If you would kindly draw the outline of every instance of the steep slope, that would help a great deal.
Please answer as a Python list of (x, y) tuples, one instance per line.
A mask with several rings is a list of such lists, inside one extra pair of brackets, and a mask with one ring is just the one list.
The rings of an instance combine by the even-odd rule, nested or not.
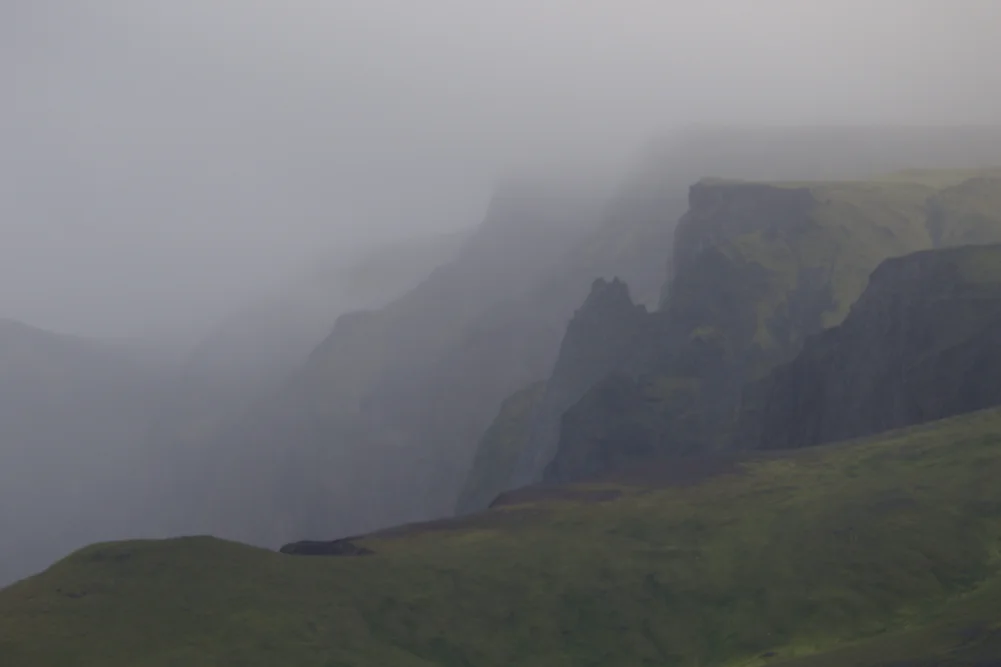
[[(530, 414), (502, 410), (492, 429), (505, 434), (505, 438), (486, 436), (457, 506), (459, 513), (484, 508), (498, 491), (533, 482), (533, 471), (551, 458), (559, 436), (559, 419), (565, 410), (578, 401), (586, 390), (611, 371), (621, 368), (642, 369), (649, 360), (642, 355), (655, 342), (656, 330), (647, 325), (652, 323), (644, 306), (633, 304), (626, 284), (614, 277), (610, 282), (600, 278), (593, 282), (590, 293), (568, 324), (551, 377), (545, 384), (541, 396), (528, 407)], [(504, 424), (511, 416), (519, 420), (517, 424)], [(504, 452), (494, 451), (494, 447), (503, 448)], [(509, 457), (509, 452), (517, 452), (517, 456)], [(498, 465), (500, 459), (507, 465)]]
[(546, 383), (540, 380), (509, 396), (501, 405), (499, 412), (478, 443), (476, 455), (471, 471), (460, 494), (457, 506), (459, 514), (488, 506), (502, 492), (507, 490), (509, 480), (524, 450), (533, 422), (533, 417), (546, 394)]
[(229, 422), (256, 400), (272, 394), (331, 331), (339, 315), (354, 310), (380, 308), (421, 282), (436, 268), (452, 259), (468, 236), (468, 231), (402, 240), (366, 248), (343, 250), (280, 289), (278, 293), (228, 317), (189, 354), (174, 396), (179, 405), (163, 417), (164, 422), (171, 425), (191, 423), (195, 431), (204, 432), (203, 422), (222, 424)]
[(149, 452), (142, 445), (146, 427), (160, 402), (169, 372), (139, 348), (53, 333), (3, 319), (0, 323), (0, 537), (0, 584), (42, 568), (71, 549), (96, 540), (136, 534), (128, 510), (145, 498)]
[(1001, 240), (1001, 206), (994, 207), (1001, 184), (992, 170), (979, 173), (915, 172), (855, 183), (758, 184), (711, 180), (692, 187), (690, 209), (678, 226), (672, 281), (661, 311), (651, 317), (662, 320), (654, 361), (642, 377), (617, 377), (594, 387), (579, 409), (567, 411), (550, 479), (568, 480), (597, 466), (596, 460), (617, 461), (616, 447), (655, 457), (734, 448), (743, 387), (797, 356), (808, 336), (840, 323), (865, 287), (870, 273), (885, 259), (953, 242)]
[(521, 492), (494, 510), (462, 519), (403, 527), (353, 541), (372, 554), (355, 557), (290, 556), (207, 538), (101, 544), (81, 550), (42, 574), (0, 591), (0, 664), (62, 667), (199, 665), (476, 665), (481, 667), (523, 665), (855, 665), (865, 667), (892, 664), (969, 665), (998, 655), (1001, 591), (998, 551), (1001, 523), (1001, 412), (988, 411), (855, 443), (733, 460), (704, 460), (684, 476), (650, 467), (586, 485)]
[(572, 479), (575, 473), (593, 468), (581, 454), (584, 449), (610, 462), (608, 446), (653, 454), (716, 450), (725, 447), (742, 384), (795, 355), (805, 336), (838, 321), (861, 291), (868, 273), (884, 258), (932, 245), (924, 224), (924, 206), (933, 189), (914, 184), (848, 184), (776, 185), (710, 180), (691, 186), (689, 210), (678, 225), (671, 282), (665, 303), (646, 326), (658, 332), (642, 369), (615, 368), (616, 377), (580, 388), (581, 408), (566, 412), (555, 447), (539, 452), (530, 479), (514, 479), (512, 487), (541, 477), (548, 463), (556, 459), (549, 469), (550, 479)]
[[(647, 209), (655, 206), (651, 193), (673, 193), (676, 200), (690, 184), (708, 175), (760, 180), (790, 178), (825, 180), (869, 178), (873, 192), (866, 193), (864, 187), (832, 198), (828, 213), (844, 217), (925, 219), (938, 214), (915, 210), (935, 202), (918, 201), (934, 191), (990, 172), (987, 167), (1001, 163), (1001, 127), (774, 127), (696, 127), (685, 129), (651, 147), (641, 168), (628, 179), (634, 202), (647, 201)], [(746, 248), (731, 250), (731, 254), (770, 252), (772, 256), (741, 259), (745, 266), (737, 269), (729, 258), (701, 257), (704, 270), (684, 271), (693, 304), (686, 308), (713, 307), (706, 295), (713, 269), (730, 271), (730, 293), (716, 295), (722, 312), (708, 318), (741, 317), (741, 307), (750, 297), (772, 300), (763, 308), (779, 307), (773, 326), (816, 331), (815, 324), (804, 321), (817, 314), (797, 311), (803, 308), (828, 308), (816, 293), (827, 278), (824, 271), (810, 268), (798, 274), (797, 290), (786, 306), (781, 286), (772, 294), (744, 294), (743, 289), (773, 289), (764, 283), (789, 279), (801, 241), (818, 245), (810, 251), (824, 253), (823, 243), (834, 249), (842, 247), (843, 237), (852, 230), (866, 233), (862, 225), (848, 223), (825, 239), (821, 233), (806, 239), (788, 239), (785, 249), (745, 236)], [(922, 239), (912, 238), (900, 226), (901, 220), (881, 219), (882, 233), (844, 250), (861, 251), (860, 266), (844, 286), (848, 300), (824, 315), (824, 326), (839, 321), (865, 282), (866, 274), (887, 254), (911, 252), (941, 240), (934, 228), (914, 231)], [(820, 185), (803, 183), (774, 194), (776, 210), (769, 210), (768, 195), (749, 183), (730, 211), (707, 202), (702, 212), (709, 217), (743, 219), (752, 225), (774, 213), (778, 216), (771, 233), (782, 226), (777, 221), (795, 214), (796, 191)], [(729, 396), (717, 403), (720, 410), (729, 410), (736, 403), (741, 381), (730, 387), (706, 387), (688, 382), (671, 382), (670, 394), (681, 402), (676, 407), (665, 406), (666, 414), (648, 413), (640, 419), (651, 426), (684, 413), (691, 428), (700, 420), (708, 425), (720, 420), (718, 414), (705, 415), (690, 411), (689, 405), (724, 389)], [(727, 230), (710, 224), (704, 230), (693, 220), (687, 240), (678, 235), (678, 249), (662, 254), (672, 276), (678, 272), (671, 254), (695, 254)], [(718, 330), (708, 326), (675, 333), (679, 339), (661, 347), (694, 345), (688, 355), (720, 355)], [(659, 297), (651, 297), (654, 290), (623, 272), (614, 274), (626, 281), (635, 300), (651, 309), (667, 300), (673, 280), (660, 283)], [(529, 479), (539, 478), (553, 445), (550, 438), (540, 438), (535, 444), (521, 443), (517, 446), (542, 463), (532, 470)], [(794, 354), (801, 340), (779, 340), (779, 346), (789, 343), (791, 350), (772, 359), (748, 360), (761, 366), (751, 373), (762, 374), (773, 364)], [(649, 392), (665, 383), (652, 381), (634, 389), (646, 395), (642, 402), (663, 405), (663, 401)], [(881, 174), (917, 165), (947, 167), (962, 165), (973, 168), (932, 171), (911, 169), (908, 173)], [(552, 434), (560, 415), (537, 415)], [(747, 269), (760, 261), (773, 263), (762, 273)], [(523, 473), (505, 484), (509, 489), (527, 480)], [(881, 213), (875, 199), (888, 196), (889, 200)], [(804, 263), (829, 262), (832, 258), (806, 258)], [(902, 232), (905, 237), (888, 239), (884, 234)], [(783, 325), (780, 321), (798, 318), (804, 322)], [(477, 508), (460, 502), (460, 512)], [(649, 244), (652, 251), (674, 246)], [(767, 330), (759, 342), (768, 347)], [(471, 475), (480, 479), (487, 478), (475, 469)], [(692, 342), (683, 340), (688, 333), (699, 340)], [(732, 423), (732, 415), (723, 415), (722, 422)], [(866, 251), (867, 242), (876, 249), (874, 254)], [(713, 178), (704, 180), (706, 186), (715, 185)], [(802, 334), (779, 331), (778, 336)], [(857, 261), (846, 254), (842, 261)], [(702, 317), (689, 312), (683, 317)], [(609, 236), (616, 227), (608, 225)], [(773, 265), (785, 262), (785, 269)]]
[(812, 338), (794, 361), (777, 369), (755, 390), (763, 394), (744, 411), (741, 432), (747, 446), (768, 448), (799, 447), (870, 434), (1001, 404), (1001, 253), (1001, 246), (991, 245), (928, 251), (886, 261), (873, 273), (868, 287), (843, 324)]
[[(459, 513), (483, 509), (498, 492), (532, 481), (531, 471), (538, 465), (538, 459), (555, 447), (558, 438), (559, 416), (579, 399), (583, 391), (612, 370), (625, 366), (641, 367), (646, 360), (635, 352), (649, 349), (655, 332), (645, 325), (649, 321), (645, 307), (633, 304), (626, 284), (616, 278), (609, 281), (599, 278), (593, 282), (590, 294), (571, 319), (563, 339), (551, 378), (541, 387), (533, 385), (511, 397), (478, 447), (478, 453), (457, 504)], [(527, 404), (523, 399), (527, 391), (534, 397)], [(517, 423), (506, 423), (513, 418)]]
[(191, 530), (190, 516), (200, 513), (180, 500), (176, 489), (203, 483), (203, 469), (214, 444), (255, 405), (270, 400), (319, 343), (331, 332), (338, 315), (359, 308), (379, 308), (421, 282), (437, 267), (452, 259), (468, 235), (468, 231), (407, 239), (368, 247), (339, 249), (269, 296), (224, 320), (206, 339), (188, 354), (156, 414), (147, 440), (157, 455), (157, 489), (147, 509), (147, 517), (161, 535)]
[(593, 228), (598, 205), (589, 194), (522, 183), (509, 183), (499, 190), (483, 223), (453, 258), (416, 287), (379, 310), (350, 313), (339, 318), (331, 335), (313, 351), (306, 363), (274, 400), (266, 402), (216, 449), (221, 455), (201, 485), (209, 493), (199, 501), (215, 508), (218, 513), (204, 529), (266, 544), (309, 536), (325, 537), (449, 512), (472, 457), (471, 445), (489, 422), (503, 398), (513, 390), (545, 375), (564, 323), (535, 316), (530, 292), (544, 281), (571, 246)]

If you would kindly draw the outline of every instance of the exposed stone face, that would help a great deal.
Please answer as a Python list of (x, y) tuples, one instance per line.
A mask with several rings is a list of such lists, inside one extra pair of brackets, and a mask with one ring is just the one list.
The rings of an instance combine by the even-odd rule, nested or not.
[(532, 424), (527, 444), (514, 470), (509, 488), (513, 488), (539, 480), (543, 469), (555, 454), (559, 438), (560, 420), (564, 412), (575, 403), (599, 380), (613, 371), (635, 373), (648, 366), (656, 335), (656, 319), (650, 316), (644, 306), (632, 303), (627, 285), (616, 277), (609, 281), (598, 279), (593, 282), (590, 294), (568, 325), (552, 375), (546, 386), (546, 391)]
[[(558, 365), (547, 384), (547, 392), (510, 488), (537, 481), (570, 481), (637, 460), (725, 452), (750, 445), (745, 429), (760, 429), (761, 403), (760, 381), (779, 366), (792, 362), (812, 336), (842, 323), (868, 283), (870, 274), (885, 260), (936, 247), (1001, 241), (1001, 184), (994, 169), (953, 172), (906, 172), (868, 181), (760, 183), (705, 178), (689, 189), (689, 209), (677, 225), (668, 279), (661, 292), (660, 309), (640, 319), (616, 314), (617, 341), (647, 341), (632, 344), (629, 356), (593, 348), (600, 317), (576, 319), (566, 333)], [(579, 354), (574, 351), (581, 340), (590, 340)], [(631, 322), (637, 330), (626, 334)]]
[(560, 444), (554, 457), (545, 469), (544, 480), (548, 482), (566, 482), (584, 479), (639, 462), (670, 456), (680, 456), (698, 449), (698, 433), (703, 430), (696, 411), (699, 382), (681, 379), (670, 386), (659, 376), (632, 377), (615, 372), (594, 385), (587, 394), (564, 414), (561, 424)]
[(742, 417), (742, 437), (746, 446), (769, 448), (801, 447), (872, 434), (1001, 404), (1001, 272), (1001, 245), (929, 251), (887, 261), (874, 272), (869, 286), (844, 323), (811, 339), (796, 360), (775, 370), (762, 384), (749, 390), (748, 404)]
[(532, 422), (545, 394), (546, 381), (538, 381), (509, 396), (502, 404), (499, 412), (478, 442), (476, 454), (471, 471), (459, 496), (456, 506), (456, 513), (465, 514), (484, 509), (503, 492), (507, 490), (510, 478), (519, 459), (528, 443)]
[(719, 246), (724, 242), (745, 234), (759, 232), (770, 238), (789, 232), (808, 223), (810, 213), (817, 202), (811, 189), (805, 187), (791, 188), (777, 187), (767, 184), (730, 182), (707, 179), (691, 186), (689, 193), (689, 211), (679, 222), (675, 237), (673, 275), (684, 273), (705, 249)]
[[(588, 307), (588, 312), (605, 312), (591, 318), (594, 322), (578, 326), (600, 332), (604, 318), (617, 323), (610, 327), (625, 330), (636, 324), (638, 337), (647, 326), (656, 326), (641, 306), (656, 307), (665, 283), (676, 221), (685, 211), (686, 199), (656, 179), (650, 182), (632, 183), (611, 202), (596, 233), (572, 249), (552, 279), (532, 297), (541, 305), (532, 315), (538, 321), (545, 311), (545, 321), (556, 326), (542, 331), (545, 336), (553, 335), (550, 358), (540, 379), (551, 376), (576, 306), (579, 311), (597, 277), (606, 278), (597, 285), (607, 287), (603, 299), (609, 300), (610, 309)], [(513, 480), (538, 479), (546, 461), (537, 462), (539, 447), (548, 447), (550, 457), (557, 434), (560, 408), (573, 402), (560, 391), (576, 394), (589, 387), (595, 359), (602, 359), (601, 349), (573, 352), (574, 344), (568, 343), (566, 359), (558, 372), (563, 382), (546, 395), (548, 381), (536, 386), (529, 406), (524, 411), (524, 389), (510, 396), (496, 416), (484, 435), (469, 439), (477, 442), (476, 455), (457, 503), (457, 511), (463, 513), (486, 508), (493, 496), (520, 483)], [(598, 369), (615, 370), (619, 363), (615, 359), (598, 362)], [(539, 326), (529, 329), (536, 340), (540, 339)], [(646, 343), (640, 348), (647, 352), (656, 347)], [(567, 309), (551, 307), (555, 303), (571, 305)], [(600, 335), (595, 338), (592, 346), (601, 346)], [(516, 468), (523, 472), (518, 476), (513, 475)], [(615, 334), (613, 341), (623, 336)]]
[[(821, 183), (791, 186), (704, 180), (691, 188), (689, 212), (678, 222), (672, 276), (661, 311), (650, 316), (658, 331), (644, 357), (648, 366), (598, 382), (564, 413), (553, 460), (543, 463), (546, 481), (571, 481), (644, 459), (669, 458), (762, 446), (789, 447), (877, 431), (994, 404), (992, 389), (976, 388), (990, 381), (973, 371), (973, 364), (992, 369), (992, 331), (972, 322), (992, 317), (967, 296), (934, 292), (932, 282), (957, 285), (944, 268), (927, 268), (932, 279), (891, 261), (877, 271), (878, 280), (902, 271), (895, 288), (868, 293), (862, 302), (899, 298), (899, 290), (931, 280), (925, 292), (940, 294), (934, 310), (923, 315), (904, 303), (884, 309), (889, 314), (866, 325), (879, 328), (889, 348), (862, 341), (856, 377), (835, 388), (823, 388), (830, 372), (853, 372), (847, 359), (825, 362), (828, 368), (801, 364), (785, 399), (771, 399), (762, 378), (797, 358), (808, 339), (842, 322), (867, 285), (870, 274), (886, 260), (943, 245), (1001, 241), (1001, 184), (990, 178), (947, 178), (933, 185), (942, 175), (920, 174), (917, 182), (889, 180), (870, 183)], [(944, 346), (930, 358), (926, 349), (897, 339), (922, 332), (937, 341), (938, 321), (968, 323), (969, 345), (954, 347), (933, 341), (920, 344)], [(921, 398), (893, 389), (903, 378), (930, 388)], [(826, 425), (815, 425), (817, 415), (849, 406)], [(935, 384), (950, 386), (950, 398), (936, 398), (930, 389)], [(761, 440), (767, 419), (774, 437), (769, 443)], [(900, 322), (910, 322), (910, 333), (897, 332)]]

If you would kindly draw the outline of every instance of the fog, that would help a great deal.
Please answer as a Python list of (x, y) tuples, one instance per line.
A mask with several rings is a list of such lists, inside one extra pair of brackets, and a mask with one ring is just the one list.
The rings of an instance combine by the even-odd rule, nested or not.
[(0, 314), (59, 331), (105, 336), (138, 336), (190, 340), (202, 334), (224, 313), (326, 249), (415, 231), (456, 229), (476, 224), (498, 175), (520, 169), (613, 168), (650, 137), (693, 123), (986, 123), (1001, 117), (1001, 72), (995, 67), (1001, 7), (991, 0), (911, 0), (812, 2), (781, 0), (580, 2), (564, 0), (490, 2), (462, 0), (332, 2), (241, 0), (16, 0), (0, 5), (0, 146)]
[[(241, 423), (251, 406), (265, 405), (345, 311), (383, 306), (453, 256), (484, 217), (498, 185), (556, 178), (592, 188), (573, 206), (514, 205), (494, 212), (494, 226), (527, 210), (515, 231), (491, 229), (458, 265), (397, 312), (404, 323), (431, 311), (419, 350), (449, 348), (445, 321), (484, 334), (435, 370), (444, 386), (477, 365), (500, 372), (489, 392), (457, 391), (475, 417), (453, 439), (433, 437), (467, 453), (500, 398), (547, 370), (549, 348), (524, 360), (498, 341), (544, 339), (555, 350), (568, 317), (594, 277), (588, 264), (561, 263), (570, 240), (583, 238), (584, 217), (597, 225), (600, 197), (640, 164), (656, 141), (687, 136), (693, 127), (986, 125), (1001, 119), (1001, 6), (993, 0), (717, 0), (713, 2), (536, 0), (330, 0), (8, 0), (0, 3), (0, 468), (0, 586), (89, 541), (188, 530), (218, 482), (201, 468), (207, 454), (223, 472), (258, 430), (261, 452), (312, 427), (293, 403), (287, 419)], [(650, 236), (642, 268), (615, 256), (603, 266), (643, 277), (647, 302), (656, 303), (670, 238), (659, 227), (664, 210), (683, 205), (684, 184), (673, 182), (668, 207), (656, 196), (615, 212)], [(375, 428), (374, 444), (420, 441), (420, 415), (393, 412), (424, 384), (425, 375), (408, 367), (376, 388), (389, 398), (359, 397), (365, 414), (394, 415), (405, 424), (389, 438)], [(460, 472), (435, 470), (412, 448), (396, 463), (401, 475), (448, 489)], [(729, 140), (722, 134), (693, 150), (692, 164), (715, 164)], [(543, 218), (560, 222), (535, 236), (523, 267), (507, 259)], [(393, 322), (387, 350), (403, 359), (413, 331)], [(145, 341), (172, 353), (152, 357), (95, 339)], [(249, 480), (223, 480), (266, 505), (274, 500)], [(356, 525), (364, 504), (345, 488), (345, 525)], [(473, 317), (485, 294), (504, 305), (493, 320)], [(389, 480), (376, 453), (363, 461), (373, 478)], [(526, 305), (516, 300), (529, 283), (546, 287)], [(303, 470), (286, 461), (287, 485), (296, 490)], [(750, 142), (740, 159), (754, 166), (759, 145)], [(263, 456), (262, 487), (278, 468)], [(344, 441), (366, 430), (338, 423)], [(545, 274), (556, 265), (573, 268), (565, 277)], [(490, 357), (496, 346), (511, 356), (510, 363)], [(387, 522), (397, 509), (375, 508)], [(437, 358), (404, 362), (433, 367)]]

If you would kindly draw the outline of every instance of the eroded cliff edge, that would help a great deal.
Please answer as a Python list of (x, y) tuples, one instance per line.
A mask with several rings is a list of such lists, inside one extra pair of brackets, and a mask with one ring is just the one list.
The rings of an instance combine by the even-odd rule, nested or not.
[(689, 209), (676, 230), (671, 275), (659, 310), (637, 321), (636, 328), (654, 332), (646, 349), (631, 351), (643, 364), (610, 368), (559, 415), (558, 443), (552, 455), (529, 440), (527, 454), (536, 456), (532, 474), (511, 478), (509, 488), (541, 478), (550, 481), (571, 481), (638, 459), (730, 450), (748, 445), (754, 400), (746, 389), (797, 357), (809, 337), (841, 324), (868, 284), (870, 274), (885, 260), (938, 247), (1001, 241), (1001, 182), (996, 171), (981, 172), (909, 172), (863, 182), (796, 183), (752, 183), (707, 179), (690, 188)]
[(777, 368), (765, 380), (748, 389), (748, 400), (740, 421), (745, 446), (759, 448), (795, 448), (841, 440), (934, 420), (1001, 404), (1001, 274), (1001, 244), (926, 251), (885, 261), (873, 274), (869, 286), (843, 324), (811, 338), (795, 361)]

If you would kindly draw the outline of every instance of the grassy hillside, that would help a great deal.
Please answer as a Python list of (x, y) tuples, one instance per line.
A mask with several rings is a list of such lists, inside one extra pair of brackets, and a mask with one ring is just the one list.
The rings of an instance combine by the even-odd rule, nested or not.
[(673, 468), (650, 468), (581, 486), (515, 493), (498, 509), (463, 519), (395, 530), (356, 541), (376, 554), (352, 558), (296, 558), (206, 537), (96, 545), (76, 553), (39, 575), (0, 592), (0, 664), (30, 667), (145, 667), (229, 665), (393, 666), (779, 665), (873, 665), (918, 657), (932, 664), (957, 664), (997, 645), (1001, 616), (1001, 411), (987, 411), (865, 441), (737, 461), (700, 461)]

